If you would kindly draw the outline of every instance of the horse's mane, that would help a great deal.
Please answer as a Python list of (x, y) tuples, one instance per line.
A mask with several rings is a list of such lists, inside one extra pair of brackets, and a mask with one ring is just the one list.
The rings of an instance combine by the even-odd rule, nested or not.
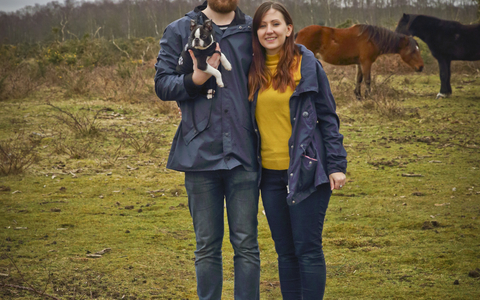
[(457, 21), (451, 20), (443, 19), (436, 17), (427, 15), (423, 15), (419, 14), (420, 15), (412, 14), (411, 13), (410, 18), (411, 18), (410, 23), (414, 21), (414, 20), (418, 18), (421, 19), (428, 20), (429, 22), (433, 22), (434, 24), (438, 24), (440, 23), (444, 25), (457, 26), (462, 26), (463, 24)]
[[(400, 42), (401, 38), (406, 36), (403, 34), (397, 33), (382, 27), (374, 26), (375, 25), (358, 24), (360, 31), (359, 35), (363, 34), (365, 31), (368, 35), (368, 40), (371, 40), (379, 49), (383, 54), (390, 53), (394, 53), (398, 52)], [(413, 47), (417, 45), (415, 44), (410, 46)]]
[[(441, 30), (456, 30), (460, 28), (464, 28), (466, 26), (471, 26), (475, 27), (476, 26), (480, 27), (480, 24), (463, 24), (457, 21), (451, 20), (441, 19), (433, 16), (423, 15), (416, 15), (412, 14), (408, 23), (408, 26), (411, 26), (416, 19), (421, 20), (421, 25), (416, 25), (416, 27), (423, 26), (426, 24), (434, 26), (438, 26)], [(430, 30), (427, 27), (426, 30)]]

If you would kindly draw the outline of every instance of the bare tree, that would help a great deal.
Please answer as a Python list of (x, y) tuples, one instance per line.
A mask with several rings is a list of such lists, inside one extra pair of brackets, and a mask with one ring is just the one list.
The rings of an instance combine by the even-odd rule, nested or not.
[[(117, 38), (150, 37), (158, 38), (169, 23), (183, 16), (197, 5), (201, 4), (204, 0), (98, 0), (94, 2), (77, 0), (51, 1), (45, 5), (29, 6), (12, 13), (0, 12), (0, 43), (16, 44), (21, 43), (32, 43), (50, 41), (56, 38), (61, 41), (73, 38), (80, 38), (85, 36), (109, 38), (113, 36)], [(453, 20), (457, 20), (468, 23), (480, 20), (479, 0), (295, 0), (278, 0), (285, 5), (292, 15), (297, 30), (311, 24), (321, 24), (334, 27), (349, 20), (355, 23), (369, 23), (375, 25), (391, 24), (400, 18), (401, 13), (420, 13)], [(264, 0), (242, 0), (241, 8), (247, 15), (253, 15), (258, 6)], [(54, 27), (58, 28), (56, 37), (52, 31)]]

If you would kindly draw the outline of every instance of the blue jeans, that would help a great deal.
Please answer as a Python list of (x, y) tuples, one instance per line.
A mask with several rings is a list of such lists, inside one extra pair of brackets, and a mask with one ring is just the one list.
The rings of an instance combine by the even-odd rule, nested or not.
[(325, 216), (331, 194), (329, 183), (323, 184), (312, 194), (308, 198), (293, 206), (289, 206), (286, 201), (287, 193), (287, 170), (276, 170), (262, 169), (261, 194), (263, 203), (278, 257), (279, 276), (282, 295), (284, 300), (316, 300), (323, 299), (326, 281), (326, 265), (322, 247), (322, 233)]
[(200, 300), (221, 300), (223, 278), (222, 257), (222, 244), (224, 233), (224, 209), (225, 202), (230, 233), (230, 239), (234, 252), (234, 271), (235, 275), (234, 296), (236, 300), (259, 300), (260, 262), (257, 235), (257, 220), (259, 191), (257, 183), (258, 172), (248, 172), (242, 166), (229, 170), (190, 172), (185, 172), (185, 186), (187, 191), (189, 207), (193, 222), (196, 238), (195, 264), (197, 280), (197, 293)]

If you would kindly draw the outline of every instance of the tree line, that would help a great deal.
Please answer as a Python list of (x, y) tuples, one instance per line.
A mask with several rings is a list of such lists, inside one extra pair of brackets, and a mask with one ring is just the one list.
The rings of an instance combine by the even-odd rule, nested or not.
[[(0, 44), (37, 43), (57, 40), (62, 41), (70, 39), (81, 39), (86, 37), (111, 39), (120, 38), (138, 38), (149, 37), (160, 38), (166, 26), (204, 1), (202, 0), (98, 0), (94, 2), (88, 2), (72, 0), (64, 0), (64, 2), (53, 1), (45, 5), (28, 6), (15, 12), (0, 12)], [(290, 10), (297, 30), (308, 25), (315, 24), (335, 27), (345, 23), (364, 23), (394, 28), (402, 13), (426, 14), (441, 18), (468, 23), (478, 22), (480, 11), (480, 0), (301, 0), (279, 0)], [(240, 0), (240, 7), (245, 13), (252, 15), (262, 0)]]

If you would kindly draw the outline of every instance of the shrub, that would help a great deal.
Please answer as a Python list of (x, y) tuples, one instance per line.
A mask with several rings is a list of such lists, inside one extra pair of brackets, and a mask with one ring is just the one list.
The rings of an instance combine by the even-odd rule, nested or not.
[(417, 42), (419, 46), (422, 59), (423, 59), (425, 65), (435, 65), (437, 64), (436, 60), (432, 55), (429, 49), (427, 44), (420, 39), (415, 37), (415, 39)]
[(68, 67), (63, 67), (57, 72), (60, 84), (64, 88), (65, 92), (64, 97), (68, 98), (76, 96), (86, 96), (92, 94), (92, 87), (94, 79), (91, 74), (88, 70), (73, 70)]
[(41, 81), (39, 78), (38, 64), (33, 59), (29, 59), (22, 62), (17, 65), (12, 61), (0, 61), (0, 99), (6, 100), (9, 99), (22, 99), (28, 96), (39, 88)]
[(14, 137), (0, 141), (0, 175), (13, 175), (22, 173), (40, 159), (38, 154), (37, 149), (43, 137), (34, 134), (27, 136), (23, 130), (22, 130), (15, 133)]
[(149, 150), (152, 154), (159, 146), (160, 141), (157, 136), (157, 133), (151, 131), (147, 128), (141, 128), (139, 132), (128, 132), (126, 128), (125, 131), (121, 132), (118, 137), (122, 139), (126, 144), (134, 149), (138, 153), (145, 153)]
[(389, 85), (388, 82), (391, 77), (387, 77), (381, 84), (375, 84), (375, 80), (372, 80), (372, 91), (367, 100), (363, 103), (363, 107), (369, 110), (373, 109), (379, 113), (380, 115), (385, 116), (391, 119), (396, 118), (400, 118), (404, 117), (406, 113), (404, 108), (400, 105), (400, 101), (401, 93)]
[(98, 147), (99, 146), (91, 141), (84, 140), (80, 140), (76, 138), (62, 132), (59, 132), (56, 137), (54, 145), (54, 152), (57, 154), (63, 154), (67, 155), (70, 159), (84, 159), (89, 157), (96, 156)]
[(53, 115), (54, 117), (69, 128), (75, 133), (80, 136), (85, 136), (94, 135), (98, 134), (97, 121), (100, 113), (106, 111), (106, 109), (100, 109), (91, 113), (92, 109), (85, 107), (76, 112), (71, 112), (58, 107), (50, 103), (46, 103), (51, 107), (58, 113)]

